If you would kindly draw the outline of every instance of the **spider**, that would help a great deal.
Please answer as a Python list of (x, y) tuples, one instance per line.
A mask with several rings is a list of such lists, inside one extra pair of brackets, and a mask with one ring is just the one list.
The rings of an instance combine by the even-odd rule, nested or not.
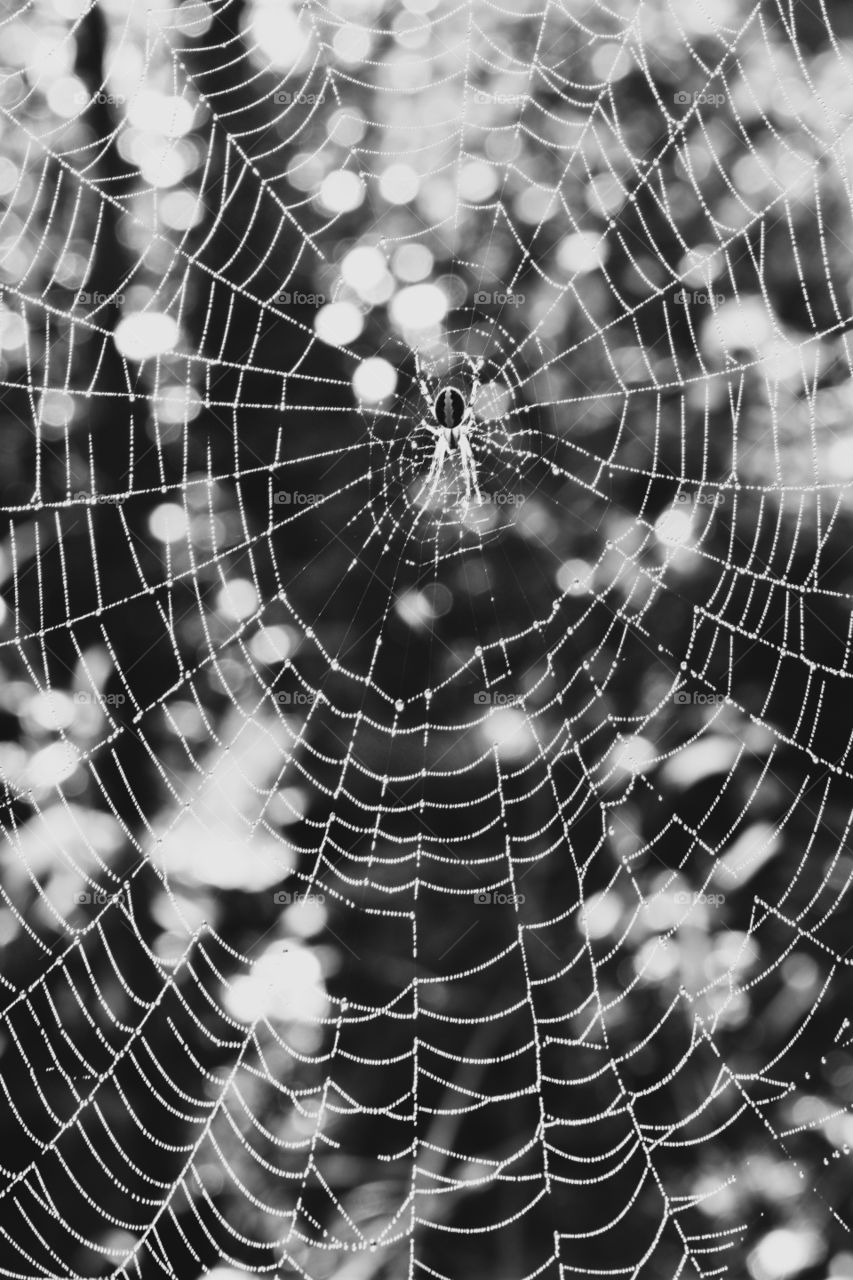
[[(466, 506), (471, 499), (472, 489), (479, 504), (482, 500), (478, 483), (476, 463), (468, 436), (473, 421), (471, 408), (463, 393), (455, 386), (445, 386), (439, 390), (432, 403), (432, 408), (435, 424), (425, 419), (422, 424), (435, 436), (435, 446), (430, 468), (420, 492), (428, 491), (429, 497), (433, 494), (443, 470), (445, 461), (453, 452), (458, 455), (464, 485)], [(421, 389), (428, 402), (431, 397), (429, 387), (421, 380)]]

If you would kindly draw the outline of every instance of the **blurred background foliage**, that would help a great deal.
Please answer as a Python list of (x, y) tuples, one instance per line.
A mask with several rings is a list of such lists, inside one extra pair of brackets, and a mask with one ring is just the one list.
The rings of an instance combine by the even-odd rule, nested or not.
[[(303, 8), (261, 0), (160, 8), (40, 0), (3, 14), (0, 188), (0, 485), (3, 505), (0, 766), (4, 788), (0, 926), (6, 1006), (0, 1034), (6, 1185), (0, 1263), (4, 1276), (297, 1274), (339, 1280), (400, 1280), (413, 1254), (428, 1273), (454, 1277), (603, 1274), (853, 1277), (847, 1222), (853, 1069), (848, 1050), (851, 493), (850, 200), (853, 11), (848, 7), (679, 1), (559, 9), (346, 0)], [(433, 447), (421, 424), (443, 367), (470, 386), (473, 355), (497, 398), (473, 443), (483, 488), (519, 499), (470, 521), (455, 502), (426, 519), (411, 494)], [(508, 854), (524, 906), (479, 903), (476, 893), (509, 891)]]

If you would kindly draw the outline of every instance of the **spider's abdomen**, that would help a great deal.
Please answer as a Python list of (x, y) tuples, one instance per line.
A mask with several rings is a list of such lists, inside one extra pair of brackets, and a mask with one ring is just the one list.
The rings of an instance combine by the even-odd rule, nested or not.
[(448, 387), (443, 389), (437, 394), (434, 404), (434, 413), (439, 426), (448, 432), (450, 437), (449, 442), (452, 448), (458, 444), (459, 436), (459, 429), (467, 411), (467, 406), (464, 395), (456, 388)]

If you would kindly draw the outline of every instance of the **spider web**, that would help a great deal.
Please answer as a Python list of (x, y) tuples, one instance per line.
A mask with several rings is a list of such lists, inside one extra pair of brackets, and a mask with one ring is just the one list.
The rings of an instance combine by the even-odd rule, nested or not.
[[(849, 154), (852, 62), (834, 10), (771, 4), (518, 5), (186, 3), (175, 9), (76, 6), (27, 4), (4, 18), (1, 376), (4, 403), (2, 708), (4, 997), (0, 1067), (5, 1118), (0, 1273), (6, 1276), (497, 1277), (791, 1275), (828, 1259), (842, 1277), (848, 1232), (839, 1173), (852, 1134), (848, 1017), (850, 550)], [(426, 484), (439, 442), (430, 405), (445, 385), (464, 391), (479, 501), (452, 452)]]

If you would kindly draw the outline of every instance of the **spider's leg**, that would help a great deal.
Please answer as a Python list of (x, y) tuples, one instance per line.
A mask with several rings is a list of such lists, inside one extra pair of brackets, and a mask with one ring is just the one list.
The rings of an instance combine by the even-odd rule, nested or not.
[(460, 436), (459, 442), (460, 458), (462, 463), (466, 497), (466, 502), (470, 500), (472, 486), (476, 495), (478, 504), (482, 505), (482, 496), (479, 489), (476, 462), (467, 434), (463, 432)]
[(436, 446), (432, 461), (428, 475), (428, 479), (432, 479), (433, 484), (437, 483), (440, 474), (449, 451), (449, 447), (445, 434), (441, 431), (436, 431)]
[(432, 401), (432, 394), (425, 378), (419, 373), (417, 376), (420, 391), (426, 403), (431, 405)]
[(461, 471), (464, 488), (464, 506), (466, 511), (470, 500), (470, 482), (464, 460), (464, 455), (462, 451), (462, 443), (460, 438), (457, 448), (458, 457), (455, 462), (454, 472), (457, 476), (460, 469)]
[(461, 473), (464, 489), (464, 503), (466, 510), (470, 499), (470, 484), (465, 461), (465, 455), (463, 447), (463, 441), (464, 437), (460, 434), (456, 447), (456, 457), (454, 460), (454, 473), (456, 477)]
[(420, 500), (425, 490), (429, 491), (428, 496), (431, 497), (436, 487), (448, 450), (448, 446), (443, 432), (429, 428), (433, 433), (436, 439), (435, 449), (430, 467), (424, 482), (418, 494), (418, 500)]

